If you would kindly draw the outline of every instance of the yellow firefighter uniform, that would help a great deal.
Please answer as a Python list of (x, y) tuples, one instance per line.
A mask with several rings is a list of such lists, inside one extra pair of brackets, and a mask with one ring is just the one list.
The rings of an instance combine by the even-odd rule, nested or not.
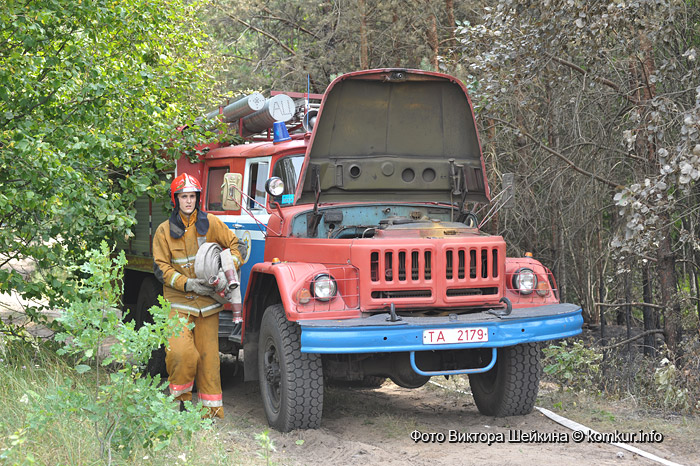
[(199, 246), (205, 242), (218, 243), (223, 249), (230, 248), (236, 268), (240, 267), (241, 257), (237, 247), (239, 239), (218, 217), (196, 210), (187, 217), (176, 208), (172, 216), (158, 227), (153, 239), (154, 273), (164, 285), (164, 296), (171, 304), (172, 314), (176, 313), (194, 323), (194, 329), (184, 329), (182, 333), (170, 339), (166, 353), (166, 363), (170, 392), (180, 401), (191, 401), (193, 385), (196, 380), (199, 400), (209, 409), (209, 415), (223, 418), (223, 410), (218, 347), (218, 314), (224, 307), (211, 297), (185, 291), (185, 285), (188, 278), (195, 278), (194, 263)]

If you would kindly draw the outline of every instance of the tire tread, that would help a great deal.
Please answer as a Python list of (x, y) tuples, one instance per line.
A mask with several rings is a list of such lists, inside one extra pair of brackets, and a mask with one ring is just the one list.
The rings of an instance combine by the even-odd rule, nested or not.
[(482, 414), (497, 417), (503, 417), (528, 414), (532, 411), (537, 397), (541, 370), (540, 366), (539, 347), (537, 343), (528, 343), (499, 349), (496, 366), (492, 370), (497, 370), (497, 376), (492, 387), (485, 388), (485, 376), (481, 374), (470, 374), (470, 382), (477, 407)]
[[(301, 332), (298, 325), (287, 320), (282, 305), (278, 304), (267, 308), (263, 317), (263, 327), (269, 324), (273, 325), (278, 329), (281, 339), (280, 357), (288, 365), (288, 370), (283, 371), (282, 377), (286, 377), (287, 393), (281, 393), (281, 397), (286, 399), (286, 403), (280, 402), (280, 414), (275, 417), (266, 412), (270, 425), (279, 431), (286, 432), (296, 429), (314, 429), (320, 427), (323, 407), (323, 379), (321, 358), (318, 354), (301, 353)], [(264, 373), (260, 377), (262, 390)], [(286, 412), (281, 412), (286, 406)], [(281, 359), (280, 365), (284, 365)]]

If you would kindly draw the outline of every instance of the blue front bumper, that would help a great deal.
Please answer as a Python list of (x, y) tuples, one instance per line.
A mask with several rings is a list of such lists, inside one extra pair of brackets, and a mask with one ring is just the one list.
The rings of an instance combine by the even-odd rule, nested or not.
[[(500, 317), (483, 312), (440, 317), (402, 317), (402, 321), (392, 322), (387, 319), (389, 314), (378, 314), (365, 318), (338, 320), (298, 320), (301, 327), (301, 351), (307, 353), (340, 354), (357, 353), (402, 352), (505, 347), (524, 343), (544, 341), (570, 337), (580, 333), (583, 321), (581, 307), (571, 304), (557, 304), (523, 309), (514, 309), (510, 316)], [(490, 336), (487, 342), (436, 345), (423, 343), (423, 331), (439, 329), (470, 327), (487, 327)]]

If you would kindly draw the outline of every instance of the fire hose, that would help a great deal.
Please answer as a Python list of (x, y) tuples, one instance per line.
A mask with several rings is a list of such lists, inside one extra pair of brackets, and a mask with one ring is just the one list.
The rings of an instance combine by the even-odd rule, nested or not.
[(240, 303), (240, 298), (239, 281), (230, 251), (229, 249), (223, 249), (216, 243), (203, 243), (199, 248), (195, 258), (194, 268), (196, 277), (205, 280), (212, 288), (210, 295), (212, 297), (222, 304), (229, 302), (235, 305)]

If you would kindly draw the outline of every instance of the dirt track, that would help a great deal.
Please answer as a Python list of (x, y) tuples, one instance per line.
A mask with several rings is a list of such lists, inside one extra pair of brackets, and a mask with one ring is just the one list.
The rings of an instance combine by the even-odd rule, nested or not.
[[(522, 464), (635, 465), (658, 464), (617, 447), (602, 443), (575, 443), (571, 438), (571, 431), (553, 422), (538, 412), (526, 416), (498, 419), (480, 415), (469, 395), (440, 388), (430, 384), (416, 390), (403, 389), (387, 381), (380, 389), (374, 390), (331, 387), (325, 391), (322, 427), (318, 430), (296, 431), (285, 434), (271, 432), (277, 451), (270, 456), (273, 464), (298, 465), (320, 464), (337, 466), (346, 465), (449, 465), (464, 464), (497, 465)], [(267, 428), (256, 382), (243, 382), (240, 375), (224, 377), (224, 397), (226, 409), (226, 421), (218, 426), (232, 443), (232, 450), (253, 458), (258, 447), (253, 437)], [(700, 458), (691, 444), (679, 449), (684, 439), (671, 439), (667, 434), (662, 444), (635, 444), (638, 448), (681, 464), (699, 464)], [(516, 443), (508, 440), (509, 435), (532, 434), (532, 430), (544, 435), (567, 434), (570, 440), (565, 443)], [(477, 433), (496, 439), (500, 432), (507, 441), (490, 445), (480, 441), (465, 443), (449, 443), (449, 430), (465, 435)], [(410, 436), (416, 431), (427, 434), (445, 434), (445, 443), (414, 442)], [(222, 373), (231, 373), (235, 366), (224, 363)], [(453, 383), (440, 378), (439, 383), (448, 387)]]

